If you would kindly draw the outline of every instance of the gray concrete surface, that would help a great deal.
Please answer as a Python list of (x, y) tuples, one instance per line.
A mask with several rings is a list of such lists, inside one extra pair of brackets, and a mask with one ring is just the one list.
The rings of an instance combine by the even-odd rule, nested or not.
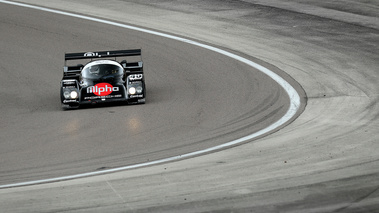
[[(0, 205), (5, 211), (12, 212), (379, 212), (378, 121), (378, 49), (379, 40), (378, 29), (372, 23), (377, 23), (377, 5), (358, 1), (361, 5), (347, 7), (351, 1), (333, 1), (333, 6), (308, 1), (228, 1), (49, 1), (32, 0), (27, 2), (134, 24), (180, 35), (228, 48), (268, 63), (286, 72), (302, 85), (308, 96), (307, 106), (303, 114), (292, 123), (278, 132), (250, 143), (207, 155), (166, 164), (111, 174), (55, 183), (0, 190)], [(333, 11), (337, 9), (344, 13), (338, 13), (338, 19), (325, 15), (325, 10)], [(299, 10), (299, 3), (312, 11)]]
[[(264, 128), (276, 121), (286, 113), (289, 107), (289, 98), (281, 87), (267, 76), (238, 61), (211, 51), (181, 42), (133, 31), (121, 29), (117, 27), (77, 19), (16, 6), (8, 6), (2, 14), (3, 26), (3, 46), (13, 52), (4, 52), (2, 59), (4, 77), (1, 83), (4, 87), (3, 101), (2, 154), (1, 183), (6, 184), (72, 175), (149, 162), (169, 157), (178, 156), (218, 145), (248, 135)], [(62, 75), (63, 59), (63, 52), (74, 52), (132, 48), (142, 48), (147, 77), (148, 104), (139, 106), (93, 107), (63, 112), (60, 108), (59, 83)], [(64, 31), (61, 26), (68, 26)], [(67, 62), (76, 64), (80, 62)]]

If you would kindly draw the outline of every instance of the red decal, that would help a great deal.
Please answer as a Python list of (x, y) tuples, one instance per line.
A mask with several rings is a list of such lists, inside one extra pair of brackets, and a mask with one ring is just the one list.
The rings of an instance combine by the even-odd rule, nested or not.
[(119, 91), (119, 88), (117, 87), (113, 87), (111, 84), (107, 83), (99, 83), (95, 85), (87, 88), (87, 93), (93, 93), (98, 96), (106, 96), (110, 94), (114, 91)]

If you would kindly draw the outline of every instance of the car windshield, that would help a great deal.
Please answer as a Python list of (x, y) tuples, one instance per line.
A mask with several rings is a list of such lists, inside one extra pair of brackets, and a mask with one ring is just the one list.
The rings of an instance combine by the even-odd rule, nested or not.
[(96, 65), (89, 66), (83, 69), (82, 73), (82, 77), (88, 79), (98, 79), (104, 77), (114, 77), (118, 76), (123, 75), (123, 69), (119, 66), (112, 64), (94, 64)]

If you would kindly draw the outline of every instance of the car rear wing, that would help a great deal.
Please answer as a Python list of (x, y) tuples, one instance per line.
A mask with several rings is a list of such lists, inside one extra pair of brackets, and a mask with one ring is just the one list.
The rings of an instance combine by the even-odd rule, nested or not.
[[(73, 79), (71, 78), (79, 79), (79, 76), (84, 66), (81, 64), (74, 66), (67, 66), (67, 61), (72, 60), (94, 59), (107, 58), (111, 58), (133, 56), (141, 56), (141, 49), (130, 49), (128, 50), (120, 50), (106, 51), (90, 52), (68, 53), (65, 54), (65, 63), (63, 75), (63, 79)], [(120, 63), (123, 67), (126, 72), (143, 72), (143, 63), (141, 58), (141, 61), (133, 62), (128, 62), (124, 60)]]
[(131, 49), (127, 50), (120, 50), (108, 51), (90, 52), (70, 53), (66, 53), (65, 56), (65, 61), (70, 60), (88, 59), (101, 58), (119, 57), (128, 56), (137, 56), (141, 55), (141, 49)]

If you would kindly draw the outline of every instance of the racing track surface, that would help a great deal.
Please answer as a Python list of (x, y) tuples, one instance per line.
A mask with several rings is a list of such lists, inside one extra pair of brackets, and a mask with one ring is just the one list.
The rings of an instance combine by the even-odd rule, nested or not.
[[(330, 4), (301, 0), (284, 2), (280, 1), (196, 1), (190, 4), (179, 1), (108, 1), (106, 5), (99, 1), (29, 1), (46, 6), (120, 21), (176, 34), (230, 49), (251, 59), (260, 58), (259, 62), (280, 73), (278, 67), (296, 79), (306, 91), (308, 99), (305, 111), (294, 122), (277, 132), (249, 143), (202, 156), (154, 166), (110, 174), (54, 183), (4, 189), (0, 189), (0, 207), (7, 212), (250, 212), (378, 212), (379, 195), (378, 132), (378, 43), (378, 5), (355, 1), (334, 1)], [(123, 163), (143, 162), (201, 149), (235, 139), (265, 127), (283, 114), (288, 104), (287, 98), (279, 86), (261, 73), (222, 55), (183, 43), (97, 23), (1, 4), (1, 25), (8, 30), (1, 30), (1, 73), (1, 98), (1, 123), (1, 184), (5, 184), (118, 166)], [(113, 49), (126, 44), (126, 48), (142, 47), (146, 70), (149, 97), (147, 105), (91, 108), (74, 111), (60, 111), (57, 95), (64, 51)]]
[[(231, 58), (191, 45), (133, 31), (121, 29), (116, 27), (15, 6), (4, 5), (5, 11), (2, 18), (6, 35), (2, 36), (5, 47), (13, 52), (5, 52), (2, 62), (5, 77), (2, 83), (5, 89), (2, 108), (6, 110), (3, 116), (2, 139), (2, 183), (14, 183), (66, 176), (147, 162), (185, 154), (214, 146), (240, 138), (265, 127), (277, 120), (287, 112), (289, 105), (288, 97), (283, 89), (267, 76)], [(72, 52), (104, 50), (130, 49), (143, 48), (143, 59), (146, 65), (148, 104), (136, 106), (94, 107), (78, 110), (62, 111), (60, 107), (59, 84), (62, 73), (62, 60), (64, 52)], [(71, 25), (63, 31), (61, 25)]]

